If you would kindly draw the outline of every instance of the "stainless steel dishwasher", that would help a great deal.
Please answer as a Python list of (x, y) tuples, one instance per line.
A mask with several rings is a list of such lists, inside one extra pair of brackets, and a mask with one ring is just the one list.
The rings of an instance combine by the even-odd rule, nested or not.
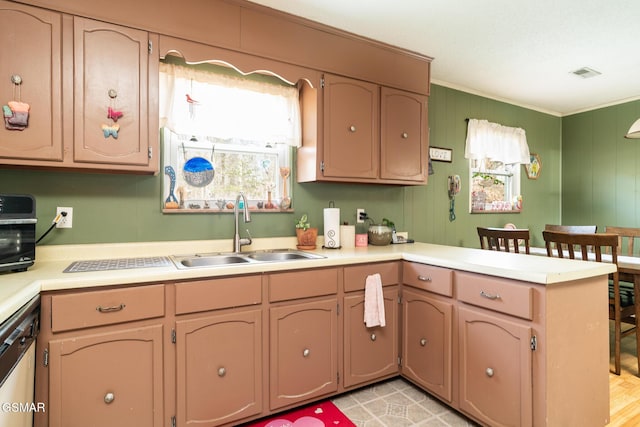
[(34, 402), (35, 356), (35, 340), (39, 330), (40, 297), (36, 296), (0, 325), (0, 427), (31, 427), (33, 423), (33, 415), (35, 411), (45, 411), (44, 405)]

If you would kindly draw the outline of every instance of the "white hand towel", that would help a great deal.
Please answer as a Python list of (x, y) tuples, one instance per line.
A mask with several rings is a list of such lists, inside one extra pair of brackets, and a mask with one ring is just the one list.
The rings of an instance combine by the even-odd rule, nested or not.
[(370, 275), (366, 278), (365, 289), (364, 316), (364, 320), (366, 327), (370, 327), (379, 326), (383, 327), (386, 325), (385, 316), (384, 300), (382, 286), (381, 275), (377, 273), (376, 274)]

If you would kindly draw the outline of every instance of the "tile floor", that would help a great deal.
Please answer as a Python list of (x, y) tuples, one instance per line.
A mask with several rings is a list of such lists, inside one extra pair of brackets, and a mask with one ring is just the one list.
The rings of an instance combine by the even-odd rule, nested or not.
[(397, 427), (414, 426), (465, 427), (478, 425), (424, 392), (405, 380), (396, 378), (338, 396), (331, 401), (358, 427)]

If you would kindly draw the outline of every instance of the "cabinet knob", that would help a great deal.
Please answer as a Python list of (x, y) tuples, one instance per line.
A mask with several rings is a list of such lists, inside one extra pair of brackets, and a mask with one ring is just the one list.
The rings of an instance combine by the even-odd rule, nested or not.
[(353, 125), (351, 125), (349, 129), (351, 133), (352, 132), (356, 132), (356, 127)]
[(372, 333), (370, 337), (371, 341), (376, 341), (377, 338), (375, 333)]
[(310, 354), (310, 349), (306, 348), (308, 349), (304, 349), (303, 352), (303, 357), (308, 357)]
[(420, 345), (424, 347), (425, 345), (426, 347), (427, 342), (428, 341), (424, 338), (423, 337), (420, 341)]
[(401, 136), (403, 139), (407, 139), (408, 138), (408, 134), (407, 132), (403, 132), (401, 135)]
[(115, 398), (115, 397), (114, 393), (110, 392), (109, 392), (105, 394), (104, 398), (104, 402), (107, 404), (109, 404), (113, 402)]
[(226, 368), (222, 367), (221, 366), (218, 370), (218, 376), (220, 377), (224, 377), (226, 374)]
[(11, 76), (11, 82), (15, 85), (21, 85), (22, 81), (22, 77), (20, 75), (16, 74), (15, 74)]
[(113, 99), (115, 99), (117, 96), (118, 95), (116, 90), (114, 89), (110, 89), (108, 92), (108, 96)]
[(491, 368), (487, 368), (485, 372), (488, 377), (493, 377), (494, 375), (494, 370)]
[(432, 281), (431, 277), (424, 276), (420, 275), (417, 276), (417, 277), (419, 281), (430, 282)]

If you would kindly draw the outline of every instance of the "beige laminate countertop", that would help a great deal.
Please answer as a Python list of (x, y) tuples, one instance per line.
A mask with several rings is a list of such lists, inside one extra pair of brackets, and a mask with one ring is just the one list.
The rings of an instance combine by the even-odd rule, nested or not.
[[(325, 256), (321, 259), (231, 265), (188, 269), (178, 269), (174, 266), (75, 273), (62, 273), (72, 261), (137, 257), (160, 256), (230, 251), (231, 240), (159, 242), (113, 244), (57, 245), (37, 247), (36, 264), (24, 272), (0, 274), (0, 323), (41, 291), (65, 290), (113, 285), (182, 280), (222, 276), (342, 265), (403, 259), (431, 265), (547, 285), (607, 274), (615, 270), (615, 266), (610, 264), (551, 258), (540, 256), (499, 252), (422, 243), (418, 243), (345, 249), (318, 249), (312, 252)], [(271, 239), (256, 239), (245, 251), (275, 248), (295, 248), (295, 238), (275, 238)]]

